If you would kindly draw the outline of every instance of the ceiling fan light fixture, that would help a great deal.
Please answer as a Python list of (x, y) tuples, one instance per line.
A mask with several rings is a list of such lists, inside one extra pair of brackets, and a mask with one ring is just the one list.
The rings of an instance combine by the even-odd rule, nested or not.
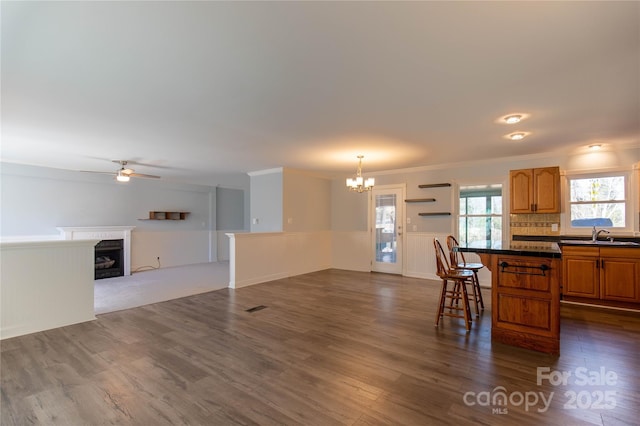
[(129, 176), (123, 173), (121, 172), (123, 171), (118, 171), (118, 173), (116, 177), (116, 180), (119, 182), (129, 182), (130, 178)]

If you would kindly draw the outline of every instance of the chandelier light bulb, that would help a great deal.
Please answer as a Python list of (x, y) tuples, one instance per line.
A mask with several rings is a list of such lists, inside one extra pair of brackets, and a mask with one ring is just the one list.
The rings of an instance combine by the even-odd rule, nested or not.
[(359, 161), (356, 176), (353, 178), (346, 178), (346, 185), (350, 191), (354, 191), (360, 193), (371, 190), (374, 186), (375, 182), (374, 178), (368, 178), (365, 180), (362, 176), (362, 158), (365, 156), (359, 155), (358, 157)]

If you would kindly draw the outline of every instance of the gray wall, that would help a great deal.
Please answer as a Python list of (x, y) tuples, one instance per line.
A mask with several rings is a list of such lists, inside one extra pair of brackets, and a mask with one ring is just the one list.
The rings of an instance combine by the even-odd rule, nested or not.
[(281, 168), (273, 171), (250, 173), (250, 215), (251, 221), (250, 228), (251, 232), (283, 232), (283, 172)]
[(216, 190), (216, 230), (245, 230), (245, 191), (240, 189), (218, 187)]
[[(216, 246), (213, 234), (216, 222), (216, 187), (211, 186), (177, 183), (163, 180), (133, 179), (125, 184), (116, 182), (111, 176), (84, 173), (39, 167), (2, 163), (0, 168), (1, 178), (0, 186), (1, 194), (0, 236), (6, 239), (14, 237), (55, 238), (59, 236), (58, 226), (112, 226), (127, 225), (136, 227), (133, 232), (132, 262), (142, 264), (154, 264), (157, 255), (161, 257), (163, 266), (172, 266), (216, 260)], [(148, 221), (149, 211), (186, 211), (190, 213), (185, 221)], [(249, 179), (247, 175), (239, 175), (220, 178), (225, 184), (248, 189)]]
[(196, 230), (211, 229), (210, 192), (215, 189), (205, 186), (178, 184), (146, 179), (133, 179), (127, 184), (118, 183), (108, 175), (96, 175), (30, 166), (24, 166), (4, 163), (2, 167), (1, 199), (2, 203), (1, 236), (36, 235), (50, 235), (59, 233), (56, 226), (134, 225), (140, 229), (163, 229), (159, 221), (139, 221), (148, 217), (150, 211), (189, 211), (188, 220), (173, 223), (185, 230)]
[(345, 231), (367, 231), (368, 199), (370, 192), (360, 194), (351, 192), (346, 188), (345, 179), (334, 179), (331, 183), (331, 220), (332, 230), (340, 232)]

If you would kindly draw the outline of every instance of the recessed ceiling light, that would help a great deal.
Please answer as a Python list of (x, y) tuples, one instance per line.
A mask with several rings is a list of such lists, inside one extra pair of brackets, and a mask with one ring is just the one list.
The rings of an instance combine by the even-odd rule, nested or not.
[(602, 146), (601, 144), (593, 144), (588, 146), (589, 149), (592, 150), (597, 151), (595, 150), (600, 150)]
[(521, 121), (522, 117), (521, 115), (510, 115), (505, 117), (504, 116), (504, 121), (509, 124), (513, 124), (517, 123)]
[(516, 132), (518, 133), (513, 133), (507, 136), (512, 140), (516, 141), (518, 140), (522, 140), (526, 135), (525, 133), (521, 132)]

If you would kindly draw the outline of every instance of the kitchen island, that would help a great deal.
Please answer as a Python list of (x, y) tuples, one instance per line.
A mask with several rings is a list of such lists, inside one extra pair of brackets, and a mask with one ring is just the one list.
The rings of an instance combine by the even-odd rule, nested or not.
[(459, 252), (472, 252), (479, 255), (483, 264), (492, 272), (492, 341), (557, 355), (560, 349), (560, 311), (561, 251), (556, 243), (546, 242), (528, 242), (514, 241), (505, 245), (492, 243), (481, 244), (475, 243), (467, 247), (457, 247)]

